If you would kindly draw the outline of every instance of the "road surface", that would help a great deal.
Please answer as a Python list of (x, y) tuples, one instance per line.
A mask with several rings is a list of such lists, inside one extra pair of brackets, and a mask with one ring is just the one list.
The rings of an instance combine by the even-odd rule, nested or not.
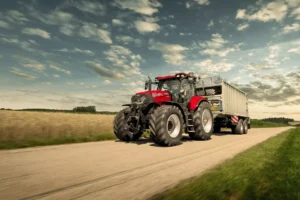
[(250, 129), (247, 135), (234, 135), (229, 133), (223, 134), (213, 135), (211, 140), (207, 141), (195, 141), (185, 138), (180, 146), (166, 148), (157, 146), (147, 139), (143, 139), (136, 143), (127, 143), (116, 141), (94, 142), (88, 143), (40, 147), (24, 149), (4, 151), (0, 151), (0, 199), (6, 200), (15, 199), (51, 199), (55, 200), (60, 199), (77, 199), (122, 200), (145, 199), (158, 192), (168, 189), (183, 180), (200, 174), (204, 171), (248, 148), (290, 128), (288, 127), (281, 128), (272, 128)]

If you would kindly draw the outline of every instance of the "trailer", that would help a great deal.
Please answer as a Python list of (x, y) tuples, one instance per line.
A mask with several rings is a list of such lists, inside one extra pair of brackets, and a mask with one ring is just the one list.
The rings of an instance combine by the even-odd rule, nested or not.
[(202, 96), (206, 98), (211, 105), (211, 109), (213, 113), (214, 123), (214, 132), (220, 132), (221, 127), (231, 128), (233, 133), (244, 134), (251, 128), (251, 124), (249, 115), (248, 104), (248, 99), (247, 94), (231, 84), (224, 80), (219, 76), (211, 76), (213, 77), (202, 78), (196, 82), (196, 95)]

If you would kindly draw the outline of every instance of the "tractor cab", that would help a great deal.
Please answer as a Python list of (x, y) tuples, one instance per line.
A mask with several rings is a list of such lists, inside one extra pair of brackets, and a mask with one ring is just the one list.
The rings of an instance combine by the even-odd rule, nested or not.
[(195, 95), (195, 84), (197, 79), (194, 75), (193, 73), (185, 74), (187, 73), (176, 73), (175, 75), (161, 76), (156, 77), (154, 82), (153, 83), (149, 77), (149, 79), (145, 84), (145, 90), (151, 91), (155, 88), (156, 91), (164, 91), (168, 92), (171, 98), (171, 101), (179, 103), (183, 103), (187, 105), (189, 100)]

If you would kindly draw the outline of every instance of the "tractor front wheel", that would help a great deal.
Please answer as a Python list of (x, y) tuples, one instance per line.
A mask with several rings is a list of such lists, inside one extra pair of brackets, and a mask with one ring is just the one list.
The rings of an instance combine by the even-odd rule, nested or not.
[(164, 105), (159, 107), (155, 109), (153, 114), (151, 115), (149, 124), (151, 133), (150, 134), (151, 137), (157, 145), (164, 146), (174, 146), (180, 144), (183, 132), (183, 118), (180, 110), (175, 106)]
[(143, 133), (144, 132), (139, 132), (133, 135), (129, 132), (125, 130), (125, 125), (126, 121), (125, 119), (126, 115), (126, 111), (130, 109), (131, 108), (126, 108), (117, 113), (117, 114), (114, 120), (114, 133), (117, 138), (122, 141), (127, 141), (127, 142), (131, 141), (135, 141), (139, 139)]

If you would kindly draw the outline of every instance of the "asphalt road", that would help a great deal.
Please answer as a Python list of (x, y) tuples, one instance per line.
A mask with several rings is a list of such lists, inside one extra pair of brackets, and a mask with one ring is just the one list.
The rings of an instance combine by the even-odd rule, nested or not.
[(156, 193), (164, 190), (175, 185), (179, 182), (183, 180), (200, 174), (206, 170), (246, 149), (271, 137), (290, 128), (285, 127), (283, 128), (272, 128), (250, 129), (247, 135), (234, 135), (229, 133), (213, 135), (211, 140), (207, 141), (195, 141), (185, 138), (180, 146), (166, 148), (156, 146), (151, 140), (143, 139), (135, 143), (125, 143), (117, 141), (94, 142), (88, 143), (40, 147), (16, 150), (0, 151), (0, 199), (6, 200), (15, 199), (49, 199), (58, 200), (77, 199), (122, 200), (145, 199)]

